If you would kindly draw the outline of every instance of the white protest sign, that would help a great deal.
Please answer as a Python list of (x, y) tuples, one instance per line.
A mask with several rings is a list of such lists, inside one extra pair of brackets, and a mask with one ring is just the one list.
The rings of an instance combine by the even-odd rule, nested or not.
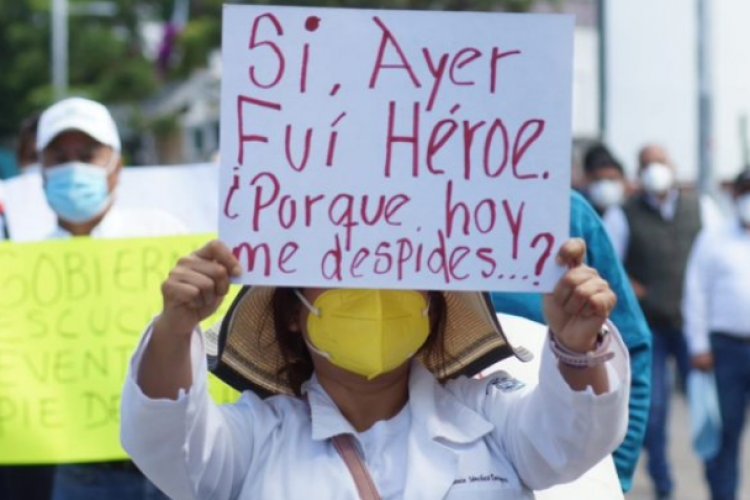
[(224, 7), (222, 52), (223, 60), (221, 127), (220, 236), (244, 265), (244, 283), (298, 286), (535, 291), (549, 291), (560, 274), (553, 257), (568, 235), (570, 172), (573, 16), (331, 9), (312, 7), (231, 6)]

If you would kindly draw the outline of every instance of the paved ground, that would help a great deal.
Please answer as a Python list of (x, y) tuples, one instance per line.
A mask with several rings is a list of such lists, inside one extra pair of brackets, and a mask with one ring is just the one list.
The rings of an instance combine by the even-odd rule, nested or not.
[[(672, 412), (670, 418), (670, 454), (676, 482), (675, 500), (709, 500), (708, 492), (704, 479), (702, 465), (692, 450), (689, 437), (690, 427), (687, 404), (681, 396), (674, 396), (672, 403)], [(653, 496), (650, 479), (645, 469), (646, 458), (642, 456), (633, 489), (627, 496), (628, 500), (651, 500)], [(742, 455), (744, 462), (740, 469), (746, 471), (741, 483), (741, 489), (738, 499), (750, 499), (750, 432), (746, 431), (744, 435)]]

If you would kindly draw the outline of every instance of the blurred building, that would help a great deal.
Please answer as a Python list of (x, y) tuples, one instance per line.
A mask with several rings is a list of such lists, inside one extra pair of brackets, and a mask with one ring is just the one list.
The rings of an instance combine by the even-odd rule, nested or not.
[(748, 133), (746, 124), (750, 109), (750, 67), (745, 63), (750, 39), (747, 22), (750, 17), (750, 3), (745, 0), (663, 0), (656, 2), (649, 0), (601, 0), (604, 7), (605, 69), (602, 82), (606, 89), (603, 135), (618, 156), (624, 159), (632, 175), (636, 150), (646, 142), (660, 142), (668, 148), (678, 166), (678, 175), (682, 181), (695, 181), (698, 175), (699, 153), (699, 95), (698, 54), (700, 39), (698, 6), (702, 2), (707, 8), (703, 41), (708, 49), (708, 90), (712, 98), (712, 108), (708, 114), (711, 136), (709, 149), (713, 162), (713, 181), (718, 182), (733, 177), (748, 160)]
[(141, 138), (141, 146), (138, 159), (141, 164), (199, 163), (212, 160), (219, 150), (220, 92), (221, 66), (218, 50), (211, 57), (208, 68), (196, 71), (186, 80), (166, 87), (142, 106), (142, 119), (151, 125)]

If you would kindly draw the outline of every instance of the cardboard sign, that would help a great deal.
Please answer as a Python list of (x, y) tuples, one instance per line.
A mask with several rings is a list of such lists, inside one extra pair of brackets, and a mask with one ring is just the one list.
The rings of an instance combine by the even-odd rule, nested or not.
[(549, 291), (561, 272), (554, 264), (554, 254), (567, 237), (569, 212), (573, 17), (569, 16), (328, 9), (313, 7), (226, 6), (224, 10), (221, 136), (220, 236), (233, 250), (245, 269), (243, 283), (342, 287)]
[[(119, 442), (119, 402), (130, 358), (148, 324), (162, 308), (160, 285), (178, 259), (204, 244), (209, 236), (132, 240), (105, 240), (75, 239), (34, 244), (0, 243), (0, 401), (0, 464), (87, 462), (126, 458)], [(212, 381), (212, 393), (218, 402), (229, 402), (236, 399), (237, 393), (217, 381)], [(231, 301), (228, 297), (221, 311), (205, 322), (209, 325), (218, 322)]]

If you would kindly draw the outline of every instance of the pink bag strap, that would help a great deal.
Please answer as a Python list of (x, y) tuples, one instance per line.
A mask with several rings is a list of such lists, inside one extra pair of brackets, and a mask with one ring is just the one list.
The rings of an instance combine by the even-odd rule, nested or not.
[(337, 451), (345, 463), (355, 483), (361, 500), (380, 500), (380, 496), (369, 472), (365, 464), (360, 455), (352, 435), (346, 434), (340, 434), (332, 438), (332, 442)]

